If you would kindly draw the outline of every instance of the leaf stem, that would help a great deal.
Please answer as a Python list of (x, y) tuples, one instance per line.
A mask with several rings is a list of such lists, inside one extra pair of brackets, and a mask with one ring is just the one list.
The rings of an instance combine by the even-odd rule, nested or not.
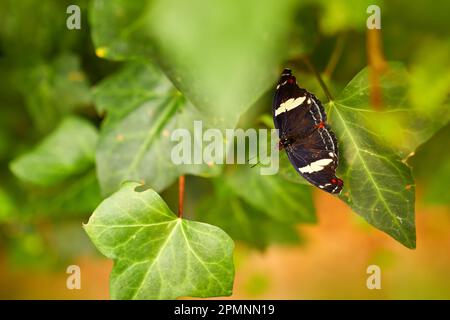
[(307, 57), (303, 57), (302, 60), (309, 69), (313, 72), (316, 77), (318, 81), (329, 101), (333, 101), (334, 99), (331, 94), (328, 88), (322, 78), (320, 74), (313, 65)]
[(179, 178), (179, 200), (178, 213), (178, 217), (181, 218), (183, 217), (183, 211), (184, 199), (185, 181), (185, 176), (183, 175), (182, 174)]
[(342, 54), (344, 49), (347, 36), (345, 33), (341, 33), (337, 38), (333, 51), (326, 67), (324, 72), (323, 72), (326, 77), (331, 78), (332, 75)]

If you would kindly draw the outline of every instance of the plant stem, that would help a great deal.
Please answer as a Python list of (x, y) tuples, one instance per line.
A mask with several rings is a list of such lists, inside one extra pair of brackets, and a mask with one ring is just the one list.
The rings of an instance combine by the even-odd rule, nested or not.
[(311, 71), (314, 73), (318, 81), (329, 101), (333, 101), (334, 100), (328, 88), (322, 78), (320, 74), (312, 64), (308, 58), (307, 57), (303, 57), (302, 60), (310, 70)]
[(178, 217), (181, 218), (183, 217), (183, 210), (184, 198), (185, 180), (185, 176), (183, 175), (182, 174), (179, 178), (179, 200), (178, 213)]
[(338, 37), (332, 53), (324, 72), (323, 73), (329, 78), (331, 78), (332, 74), (333, 73), (342, 54), (345, 45), (345, 41), (347, 36), (345, 33), (341, 33)]

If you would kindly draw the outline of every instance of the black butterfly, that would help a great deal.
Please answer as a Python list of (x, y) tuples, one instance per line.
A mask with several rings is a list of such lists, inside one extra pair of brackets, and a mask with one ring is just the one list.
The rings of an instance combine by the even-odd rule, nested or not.
[(286, 150), (289, 160), (295, 168), (307, 181), (323, 190), (335, 194), (340, 193), (343, 187), (343, 181), (336, 177), (335, 171), (338, 165), (339, 156), (337, 139), (326, 121), (326, 115), (320, 101), (312, 94), (306, 90), (298, 87), (296, 80), (290, 69), (285, 69), (280, 77), (274, 97), (272, 109), (275, 127), (279, 132), (279, 148)]

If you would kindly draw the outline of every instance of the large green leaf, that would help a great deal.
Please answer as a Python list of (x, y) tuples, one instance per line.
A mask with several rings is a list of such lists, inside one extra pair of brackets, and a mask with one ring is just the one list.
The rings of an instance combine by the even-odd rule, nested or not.
[[(377, 110), (370, 104), (370, 68), (365, 68), (352, 79), (335, 101), (328, 104), (329, 122), (337, 134), (340, 145), (341, 161), (338, 172), (345, 180), (345, 187), (340, 197), (356, 212), (377, 228), (387, 233), (408, 247), (415, 247), (414, 205), (415, 197), (415, 186), (410, 169), (405, 162), (405, 158), (419, 146), (426, 141), (449, 120), (450, 113), (448, 108), (437, 106), (429, 107), (425, 105), (418, 107), (415, 98), (418, 85), (412, 90), (410, 84), (410, 75), (401, 64), (392, 62), (381, 75), (379, 82), (382, 105)], [(289, 181), (300, 183), (305, 183), (295, 171), (282, 153), (280, 163), (280, 176)], [(434, 100), (444, 103), (443, 91), (441, 87), (430, 93)]]
[(315, 222), (316, 220), (310, 187), (287, 181), (278, 175), (261, 175), (258, 168), (252, 168), (249, 166), (239, 166), (226, 175), (225, 180), (232, 188), (233, 192), (248, 203), (268, 216), (277, 221), (294, 223), (299, 222)]
[(367, 128), (368, 115), (373, 114), (367, 101), (368, 87), (361, 84), (360, 75), (351, 82), (337, 99), (329, 103), (328, 115), (333, 128), (337, 134), (340, 147), (341, 161), (338, 172), (344, 180), (345, 185), (340, 197), (357, 213), (364, 217), (368, 222), (391, 236), (409, 248), (415, 248), (415, 234), (414, 213), (415, 187), (410, 168), (403, 162), (400, 156), (379, 139), (379, 135)]
[[(123, 70), (107, 79), (95, 88), (94, 95), (97, 107), (101, 111), (106, 111), (107, 116), (101, 132), (96, 156), (98, 175), (103, 192), (109, 194), (117, 190), (122, 182), (128, 180), (141, 181), (159, 191), (171, 184), (181, 174), (209, 175), (217, 173), (220, 169), (218, 165), (198, 164), (174, 164), (171, 158), (173, 147), (179, 143), (170, 139), (173, 131), (179, 128), (190, 132), (192, 138), (190, 152), (201, 151), (201, 137), (194, 136), (193, 128), (195, 120), (205, 120), (198, 110), (191, 105), (171, 84), (165, 76), (153, 66), (145, 63), (136, 62), (125, 66)], [(207, 130), (207, 121), (203, 121), (203, 130)]]
[(114, 59), (126, 59), (140, 57), (149, 58), (158, 63), (173, 82), (197, 108), (210, 118), (210, 122), (216, 126), (234, 127), (238, 118), (265, 90), (271, 86), (279, 71), (279, 65), (287, 53), (286, 47), (289, 29), (294, 19), (297, 3), (291, 0), (279, 2), (268, 0), (219, 0), (215, 1), (199, 0), (184, 2), (173, 0), (152, 0), (138, 2), (121, 0), (95, 0), (92, 5), (90, 19), (93, 29), (92, 35), (99, 56)]
[(16, 176), (23, 180), (37, 185), (44, 186), (54, 185), (61, 182), (70, 177), (85, 171), (94, 164), (95, 149), (97, 141), (97, 131), (95, 127), (87, 121), (77, 117), (68, 117), (63, 120), (60, 125), (35, 148), (14, 160), (10, 165), (11, 169)]
[(205, 297), (231, 295), (234, 273), (232, 255), (234, 242), (220, 229), (211, 225), (177, 218), (154, 190), (136, 191), (140, 184), (135, 183), (126, 183), (120, 190), (102, 202), (92, 215), (85, 227), (88, 234), (99, 250), (108, 257), (116, 261), (111, 276), (111, 298), (116, 299), (171, 299), (183, 296)]
[[(419, 85), (414, 81), (414, 91), (410, 85), (411, 76), (401, 64), (392, 62), (381, 75), (379, 82), (382, 105), (375, 109), (370, 102), (370, 68), (365, 68), (352, 79), (335, 101), (329, 102), (329, 121), (337, 135), (340, 143), (341, 162), (338, 172), (345, 180), (345, 187), (340, 197), (355, 211), (380, 230), (384, 231), (408, 247), (415, 248), (414, 205), (415, 184), (409, 167), (404, 162), (406, 157), (427, 140), (448, 121), (450, 113), (447, 107), (419, 105), (415, 99)], [(303, 182), (290, 167), (282, 153), (280, 161), (280, 175), (287, 180), (299, 183)], [(444, 103), (443, 86), (429, 93), (431, 99)]]

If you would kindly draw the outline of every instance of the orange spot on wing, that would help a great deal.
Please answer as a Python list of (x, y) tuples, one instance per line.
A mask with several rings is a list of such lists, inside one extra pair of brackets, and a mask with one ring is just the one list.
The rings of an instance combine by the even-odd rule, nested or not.
[(320, 123), (316, 125), (316, 128), (321, 129), (325, 127), (325, 123), (324, 122), (320, 122)]

